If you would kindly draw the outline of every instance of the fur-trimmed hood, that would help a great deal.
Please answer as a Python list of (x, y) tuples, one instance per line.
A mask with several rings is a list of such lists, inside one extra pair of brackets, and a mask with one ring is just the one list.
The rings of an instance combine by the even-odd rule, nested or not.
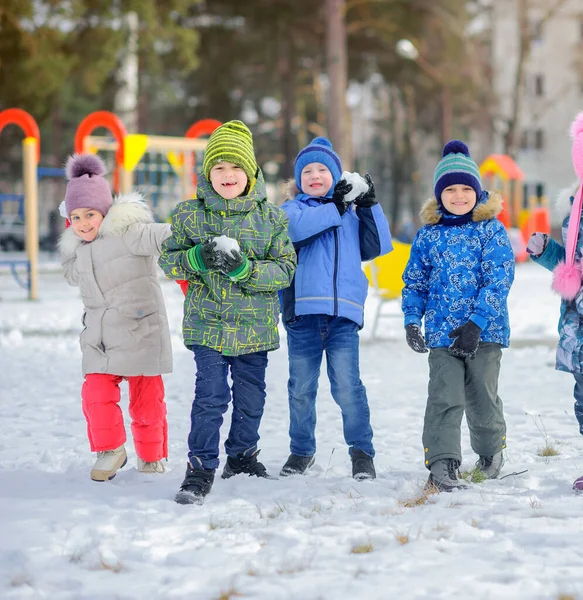
[[(502, 196), (497, 192), (485, 192), (489, 195), (484, 201), (478, 202), (473, 210), (472, 221), (478, 222), (494, 218), (502, 211)], [(434, 225), (439, 223), (442, 217), (437, 200), (434, 196), (425, 202), (420, 211), (420, 217), (423, 225)]]
[(559, 216), (560, 215), (564, 218), (570, 214), (572, 203), (572, 199), (575, 195), (580, 184), (577, 180), (573, 184), (560, 190), (552, 203), (553, 208)]
[[(111, 207), (101, 224), (96, 239), (101, 237), (121, 235), (131, 225), (136, 223), (147, 224), (154, 222), (154, 218), (151, 210), (145, 201), (144, 197), (138, 191), (133, 191), (126, 194), (120, 195), (115, 198)], [(75, 234), (72, 227), (68, 227), (62, 234), (58, 244), (60, 252), (65, 256), (72, 255), (80, 245), (86, 243)]]

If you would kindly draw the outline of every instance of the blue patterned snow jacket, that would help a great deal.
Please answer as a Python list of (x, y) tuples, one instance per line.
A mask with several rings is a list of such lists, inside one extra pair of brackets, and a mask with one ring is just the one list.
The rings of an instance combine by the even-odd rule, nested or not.
[(515, 260), (506, 230), (500, 221), (495, 218), (502, 208), (502, 199), (498, 194), (485, 192), (473, 211), (472, 220), (460, 225), (442, 225), (442, 216), (435, 198), (428, 200), (421, 211), (422, 226), (418, 232), (413, 243), (410, 257), (403, 276), (405, 285), (402, 295), (402, 307), (405, 317), (405, 325), (412, 323), (420, 325), (423, 317), (425, 321), (425, 337), (429, 348), (449, 347), (453, 340), (447, 335), (470, 319), (482, 329), (481, 341), (498, 343), (504, 347), (509, 345), (510, 331), (507, 304), (507, 297), (514, 278)]
[(292, 181), (288, 188), (289, 200), (281, 206), (289, 218), (289, 235), (296, 250), (298, 263), (294, 279), (290, 287), (281, 293), (283, 322), (287, 322), (300, 315), (321, 314), (344, 317), (355, 322), (362, 328), (364, 305), (368, 290), (368, 282), (360, 263), (388, 253), (393, 249), (388, 223), (380, 205), (376, 204), (369, 208), (349, 208), (342, 217), (330, 199), (313, 198), (301, 193)]
[[(583, 373), (583, 290), (580, 290), (574, 300), (568, 301), (563, 299), (561, 303), (559, 324), (558, 328), (559, 334), (559, 341), (556, 356), (556, 370), (579, 374)], [(556, 267), (559, 262), (565, 260), (565, 247), (550, 238), (544, 253), (538, 257), (530, 257), (536, 262), (551, 271)], [(583, 218), (579, 228), (577, 246), (575, 254), (575, 260), (580, 262), (583, 258)], [(570, 219), (570, 214), (564, 220), (562, 226), (562, 233), (563, 243), (566, 244), (567, 231)]]

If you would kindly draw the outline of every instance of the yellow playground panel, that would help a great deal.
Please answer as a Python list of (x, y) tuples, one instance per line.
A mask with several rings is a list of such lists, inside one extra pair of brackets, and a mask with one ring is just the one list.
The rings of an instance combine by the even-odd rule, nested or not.
[(393, 239), (393, 251), (388, 254), (375, 258), (365, 266), (365, 273), (371, 286), (378, 297), (378, 303), (372, 327), (372, 340), (376, 337), (377, 329), (379, 321), (382, 316), (390, 317), (401, 316), (400, 312), (396, 314), (392, 313), (383, 315), (383, 307), (388, 303), (399, 300), (404, 286), (402, 276), (410, 256), (411, 245)]

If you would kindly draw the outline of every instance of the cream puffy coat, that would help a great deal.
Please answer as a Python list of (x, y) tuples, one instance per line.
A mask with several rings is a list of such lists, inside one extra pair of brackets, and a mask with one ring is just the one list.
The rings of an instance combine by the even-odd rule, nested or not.
[(83, 357), (82, 366), (83, 374), (102, 373), (130, 376), (142, 375), (153, 376), (172, 372), (172, 358), (170, 334), (164, 300), (158, 280), (156, 260), (163, 242), (170, 234), (170, 225), (154, 223), (152, 213), (138, 193), (131, 193), (117, 198), (101, 224), (97, 238), (92, 243), (85, 243), (69, 228), (62, 234), (59, 245), (65, 276), (70, 285), (79, 287), (84, 305), (83, 324), (80, 340)]

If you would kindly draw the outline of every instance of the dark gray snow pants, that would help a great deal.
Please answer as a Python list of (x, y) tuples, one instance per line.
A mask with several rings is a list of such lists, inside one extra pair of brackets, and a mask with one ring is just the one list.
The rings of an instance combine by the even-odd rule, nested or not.
[(462, 359), (452, 356), (446, 348), (434, 348), (429, 351), (429, 374), (428, 397), (424, 421), (423, 442), (427, 469), (436, 460), (452, 458), (461, 462), (461, 424), (465, 408), (470, 435), (471, 447), (476, 454), (483, 456), (491, 456), (501, 451), (506, 445), (506, 426), (503, 413), (503, 405), (498, 393), (498, 381), (502, 351), (500, 344), (490, 343), (480, 343), (475, 359)]

